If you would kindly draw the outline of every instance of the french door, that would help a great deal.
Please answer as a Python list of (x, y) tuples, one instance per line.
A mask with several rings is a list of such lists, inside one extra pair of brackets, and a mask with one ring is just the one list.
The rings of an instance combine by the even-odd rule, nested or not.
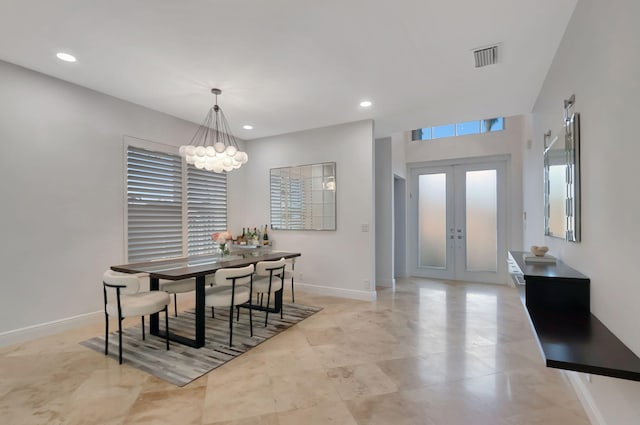
[(412, 169), (410, 190), (412, 239), (411, 267), (413, 276), (494, 283), (505, 283), (505, 264), (502, 260), (506, 252), (505, 161), (468, 163), (442, 166), (426, 166)]

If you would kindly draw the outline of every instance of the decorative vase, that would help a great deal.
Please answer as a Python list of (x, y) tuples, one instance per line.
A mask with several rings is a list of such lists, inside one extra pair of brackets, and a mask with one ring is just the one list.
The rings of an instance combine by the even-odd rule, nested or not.
[(222, 256), (227, 255), (230, 253), (229, 248), (228, 248), (226, 243), (220, 243), (219, 246), (220, 251)]

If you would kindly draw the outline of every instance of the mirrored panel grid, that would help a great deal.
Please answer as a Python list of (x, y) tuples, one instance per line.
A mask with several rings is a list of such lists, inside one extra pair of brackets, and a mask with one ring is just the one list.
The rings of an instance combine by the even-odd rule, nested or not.
[(336, 162), (277, 168), (270, 169), (270, 188), (271, 204), (270, 208), (272, 228), (278, 230), (336, 230)]

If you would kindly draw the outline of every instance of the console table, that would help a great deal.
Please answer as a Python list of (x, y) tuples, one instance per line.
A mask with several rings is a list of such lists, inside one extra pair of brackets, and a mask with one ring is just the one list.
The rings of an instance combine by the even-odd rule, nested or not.
[(590, 279), (559, 260), (555, 263), (543, 263), (529, 264), (524, 261), (525, 252), (509, 251), (509, 268), (529, 318), (547, 367), (570, 370), (631, 380), (640, 381), (640, 358), (635, 354), (590, 312)]

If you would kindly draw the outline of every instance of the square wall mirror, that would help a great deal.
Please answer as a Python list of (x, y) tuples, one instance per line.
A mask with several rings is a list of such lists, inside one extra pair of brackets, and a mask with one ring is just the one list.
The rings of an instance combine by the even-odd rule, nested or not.
[(336, 230), (336, 162), (314, 164), (289, 167), (274, 168), (270, 170), (270, 208), (272, 228), (278, 230)]

